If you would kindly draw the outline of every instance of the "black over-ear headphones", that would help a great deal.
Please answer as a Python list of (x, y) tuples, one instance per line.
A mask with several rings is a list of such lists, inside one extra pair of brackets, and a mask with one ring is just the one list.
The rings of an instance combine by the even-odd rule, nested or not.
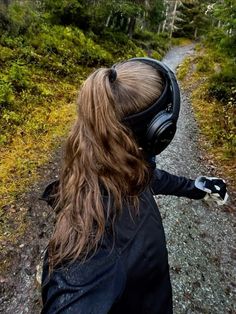
[(178, 84), (175, 76), (168, 66), (161, 62), (151, 58), (144, 58), (133, 58), (127, 61), (128, 62), (135, 61), (145, 63), (155, 68), (163, 76), (164, 84), (163, 92), (156, 102), (146, 109), (142, 111), (125, 117), (125, 118), (121, 121), (131, 129), (139, 144), (147, 154), (151, 156), (159, 154), (168, 146), (174, 137), (176, 130), (176, 126), (180, 109), (180, 93)]

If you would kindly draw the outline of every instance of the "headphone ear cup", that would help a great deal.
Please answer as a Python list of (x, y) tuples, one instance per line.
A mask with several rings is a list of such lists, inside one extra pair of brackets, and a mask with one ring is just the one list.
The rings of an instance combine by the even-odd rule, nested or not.
[(166, 112), (167, 111), (161, 111), (153, 118), (147, 128), (146, 138), (147, 142), (147, 150), (149, 154), (153, 155), (157, 155), (161, 153), (170, 143), (174, 137), (176, 130), (176, 122), (171, 119), (172, 115), (171, 114)]

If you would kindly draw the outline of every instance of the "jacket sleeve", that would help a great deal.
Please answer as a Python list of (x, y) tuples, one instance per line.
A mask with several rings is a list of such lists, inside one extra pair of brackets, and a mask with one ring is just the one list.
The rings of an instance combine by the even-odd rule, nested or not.
[(150, 185), (151, 192), (155, 195), (161, 194), (164, 195), (173, 195), (181, 197), (185, 197), (193, 199), (201, 199), (205, 197), (206, 193), (195, 187), (195, 181), (184, 177), (173, 175), (163, 170), (155, 169), (152, 176), (151, 180)]
[(43, 309), (41, 314), (84, 314), (107, 314), (122, 292), (125, 284), (124, 281), (125, 276), (119, 259), (111, 253), (105, 257), (92, 258), (83, 263), (74, 262), (67, 267), (61, 267), (57, 270), (54, 270), (48, 277), (47, 265), (44, 265), (42, 284), (42, 289)]

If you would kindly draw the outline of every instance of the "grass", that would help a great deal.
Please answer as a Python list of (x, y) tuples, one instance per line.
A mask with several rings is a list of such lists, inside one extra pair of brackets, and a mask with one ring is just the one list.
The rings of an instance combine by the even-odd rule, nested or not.
[(181, 37), (179, 38), (172, 38), (171, 41), (171, 45), (174, 46), (181, 46), (190, 45), (192, 42), (192, 40), (188, 38)]
[(178, 67), (178, 78), (179, 80), (183, 80), (186, 76), (189, 71), (192, 60), (192, 57), (189, 57), (185, 58), (181, 65), (181, 66)]
[[(30, 85), (29, 87), (14, 93), (14, 98), (9, 106), (2, 110), (2, 114), (0, 117), (0, 128), (1, 132), (0, 145), (0, 240), (2, 244), (9, 242), (13, 244), (17, 242), (26, 231), (28, 224), (26, 217), (27, 211), (24, 207), (16, 209), (15, 203), (21, 194), (27, 190), (40, 176), (40, 167), (46, 163), (52, 158), (52, 154), (56, 148), (61, 142), (61, 138), (66, 135), (74, 119), (76, 111), (76, 107), (75, 102), (79, 86), (91, 70), (91, 68), (83, 67), (78, 67), (76, 79), (65, 76), (63, 77), (56, 75), (51, 71), (30, 65), (28, 68)], [(9, 65), (5, 64), (4, 72), (7, 72)]]
[(200, 50), (198, 46), (198, 53), (192, 56), (187, 58), (179, 68), (177, 73), (178, 77), (182, 82), (183, 87), (190, 95), (195, 114), (201, 133), (201, 145), (203, 149), (215, 164), (219, 170), (219, 172), (223, 177), (228, 178), (228, 181), (234, 190), (236, 187), (236, 134), (235, 118), (236, 112), (234, 102), (223, 103), (209, 96), (209, 81), (212, 74), (220, 66), (214, 59), (211, 51), (203, 49)]
[[(25, 211), (23, 210), (16, 215), (12, 209), (11, 205), (14, 204), (15, 199), (31, 185), (40, 175), (39, 170), (41, 166), (51, 159), (51, 153), (60, 142), (61, 137), (65, 135), (72, 122), (75, 115), (75, 104), (65, 102), (64, 98), (60, 99), (57, 94), (50, 108), (44, 107), (37, 107), (31, 114), (31, 119), (24, 124), (16, 128), (14, 137), (11, 142), (0, 149), (0, 157), (1, 161), (0, 168), (0, 216), (1, 220), (0, 227), (0, 241), (6, 241), (10, 237), (12, 242), (16, 241), (20, 235), (24, 234), (25, 228)], [(64, 92), (75, 96), (76, 89), (74, 85), (64, 87)], [(47, 125), (44, 130), (40, 129), (42, 123)], [(14, 223), (9, 223), (14, 217)]]

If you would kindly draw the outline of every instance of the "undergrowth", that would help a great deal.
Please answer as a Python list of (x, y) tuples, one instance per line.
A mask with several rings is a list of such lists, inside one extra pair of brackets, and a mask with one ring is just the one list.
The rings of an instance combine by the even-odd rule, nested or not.
[[(227, 73), (228, 64), (218, 55), (210, 49), (205, 49), (201, 46), (197, 48), (197, 54), (187, 58), (178, 69), (178, 77), (182, 82), (183, 87), (190, 92), (191, 98), (195, 113), (202, 135), (202, 143), (204, 147), (218, 166), (222, 175), (227, 176), (232, 187), (236, 188), (236, 165), (235, 161), (236, 153), (236, 123), (235, 119), (236, 113), (236, 89), (232, 79), (231, 70)], [(221, 82), (216, 79), (220, 76)]]
[(181, 37), (173, 38), (175, 37), (171, 38), (171, 45), (174, 46), (183, 46), (191, 44), (193, 41), (191, 39), (183, 37)]

